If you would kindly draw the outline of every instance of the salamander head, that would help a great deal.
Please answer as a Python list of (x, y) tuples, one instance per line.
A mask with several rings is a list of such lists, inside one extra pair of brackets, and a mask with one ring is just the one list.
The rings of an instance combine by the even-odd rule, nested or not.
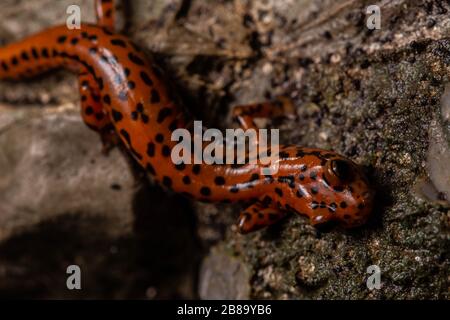
[(313, 225), (322, 224), (329, 221), (337, 221), (347, 227), (355, 227), (365, 223), (373, 207), (374, 192), (370, 187), (367, 179), (359, 166), (350, 160), (334, 152), (316, 149), (302, 149), (297, 150), (296, 157), (281, 161), (281, 171), (290, 170), (287, 176), (294, 177), (293, 182), (288, 187), (285, 183), (283, 189), (286, 193), (281, 201), (299, 213), (309, 216)]

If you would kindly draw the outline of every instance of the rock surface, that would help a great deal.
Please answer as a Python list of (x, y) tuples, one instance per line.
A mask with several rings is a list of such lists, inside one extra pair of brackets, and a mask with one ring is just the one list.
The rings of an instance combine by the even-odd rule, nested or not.
[[(184, 298), (369, 299), (450, 299), (450, 212), (448, 203), (428, 201), (418, 195), (414, 185), (428, 176), (427, 163), (432, 120), (440, 118), (440, 101), (449, 78), (448, 4), (444, 1), (390, 1), (381, 6), (381, 29), (371, 31), (366, 28), (366, 1), (188, 1), (137, 1), (120, 9), (126, 13), (124, 31), (142, 47), (154, 53), (154, 57), (168, 72), (190, 109), (208, 125), (221, 128), (232, 127), (229, 111), (232, 105), (260, 100), (282, 94), (291, 95), (297, 107), (298, 119), (273, 120), (269, 125), (282, 129), (282, 142), (333, 149), (365, 166), (377, 191), (377, 206), (368, 224), (356, 230), (343, 230), (338, 227), (324, 230), (311, 227), (304, 218), (293, 216), (268, 229), (245, 236), (237, 234), (233, 223), (242, 207), (236, 206), (190, 203), (149, 184), (127, 156), (115, 150), (107, 157), (100, 154), (99, 139), (84, 126), (78, 116), (78, 97), (74, 77), (64, 72), (55, 72), (37, 81), (0, 84), (0, 207), (0, 296), (84, 298)], [(85, 20), (94, 21), (91, 1), (58, 1), (42, 0), (30, 2), (6, 0), (0, 13), (0, 38), (5, 44), (64, 20), (65, 8), (72, 3), (80, 3)], [(83, 290), (78, 293), (65, 288), (66, 269), (69, 264), (79, 264), (83, 271)], [(380, 290), (369, 290), (366, 285), (370, 265), (380, 266), (382, 286)]]

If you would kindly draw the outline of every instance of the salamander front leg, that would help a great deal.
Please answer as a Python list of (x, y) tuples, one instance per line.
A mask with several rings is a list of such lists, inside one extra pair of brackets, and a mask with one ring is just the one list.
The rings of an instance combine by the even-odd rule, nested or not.
[(243, 130), (252, 129), (258, 129), (258, 128), (254, 121), (254, 118), (272, 118), (284, 116), (295, 116), (295, 111), (291, 99), (281, 96), (272, 101), (268, 102), (258, 103), (246, 105), (240, 105), (233, 108), (232, 112), (233, 118), (240, 126)]
[(242, 212), (239, 217), (237, 225), (240, 233), (245, 234), (250, 232), (255, 231), (275, 223), (284, 217), (287, 214), (272, 208), (267, 208), (258, 203), (252, 205)]
[(89, 128), (99, 133), (100, 134), (103, 146), (103, 153), (108, 153), (114, 146), (118, 144), (119, 140), (115, 132), (109, 116), (105, 111), (100, 100), (100, 92), (94, 79), (88, 72), (81, 72), (78, 77), (80, 95), (81, 97), (81, 111), (82, 119)]

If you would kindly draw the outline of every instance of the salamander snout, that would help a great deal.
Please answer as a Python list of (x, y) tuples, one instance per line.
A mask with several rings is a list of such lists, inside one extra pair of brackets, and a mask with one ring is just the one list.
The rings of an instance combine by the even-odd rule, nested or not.
[[(327, 208), (328, 212), (322, 219), (337, 221), (347, 227), (355, 227), (361, 225), (366, 222), (372, 210), (373, 204), (374, 194), (362, 169), (356, 164), (350, 160), (342, 157), (329, 159), (322, 168), (321, 182), (319, 182), (324, 190), (323, 197), (318, 204), (324, 202), (329, 204)], [(320, 218), (316, 215), (314, 223), (320, 223)]]
[(325, 223), (331, 221), (336, 221), (347, 227), (355, 227), (364, 224), (372, 211), (374, 197), (374, 193), (361, 167), (350, 160), (332, 152), (328, 152), (318, 157), (306, 156), (302, 158), (300, 178), (290, 193), (293, 197), (286, 202), (299, 214), (307, 215), (310, 219), (312, 224), (316, 225)]

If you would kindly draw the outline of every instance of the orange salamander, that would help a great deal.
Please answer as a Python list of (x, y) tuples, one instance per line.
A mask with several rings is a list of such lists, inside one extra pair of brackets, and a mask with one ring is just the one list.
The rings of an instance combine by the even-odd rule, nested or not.
[[(114, 32), (114, 6), (111, 0), (96, 0), (97, 25), (82, 24), (80, 29), (69, 29), (64, 25), (54, 27), (7, 46), (0, 48), (0, 79), (20, 79), (34, 76), (50, 69), (62, 67), (78, 73), (82, 117), (85, 123), (107, 140), (117, 136), (137, 162), (159, 183), (172, 190), (201, 201), (220, 202), (249, 201), (251, 205), (241, 213), (238, 220), (238, 230), (245, 233), (273, 224), (290, 212), (308, 216), (314, 225), (336, 220), (347, 227), (359, 226), (366, 221), (372, 209), (374, 193), (360, 167), (348, 159), (332, 151), (294, 146), (280, 146), (278, 156), (278, 173), (271, 175), (261, 175), (261, 165), (247, 163), (242, 165), (224, 164), (175, 164), (170, 160), (171, 150), (177, 143), (171, 140), (171, 134), (175, 129), (189, 127), (189, 122), (174, 93), (166, 84), (163, 73), (144, 53), (125, 36)], [(235, 118), (244, 129), (256, 128), (252, 118), (280, 115), (286, 112), (284, 103), (262, 103), (234, 108)]]

